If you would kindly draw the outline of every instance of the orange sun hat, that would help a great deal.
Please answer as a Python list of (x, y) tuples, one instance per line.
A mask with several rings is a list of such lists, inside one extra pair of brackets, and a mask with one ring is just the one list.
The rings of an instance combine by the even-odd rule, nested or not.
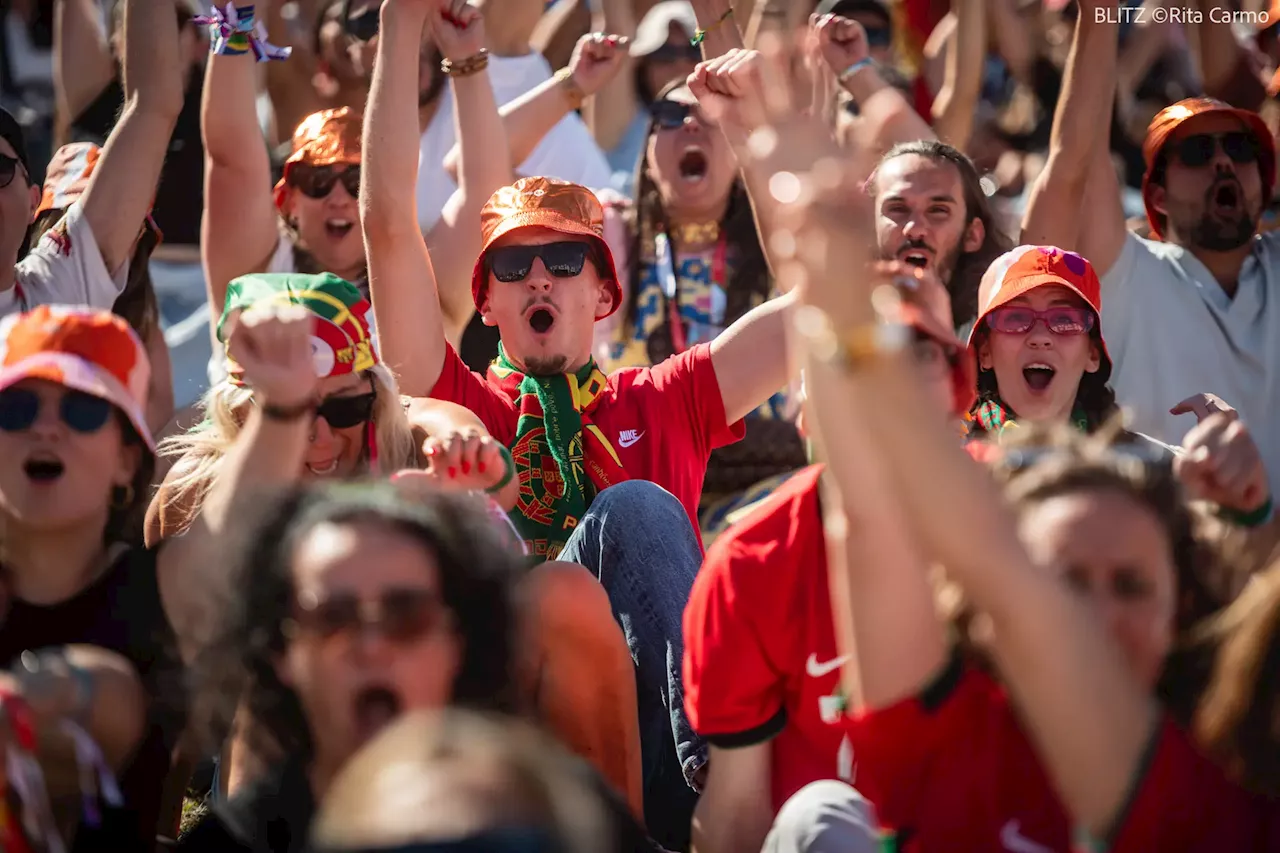
[(292, 139), (292, 152), (284, 163), (282, 176), (274, 188), (274, 197), (277, 208), (282, 208), (287, 194), (288, 182), (293, 167), (298, 164), (317, 167), (336, 165), (359, 165), (362, 160), (362, 117), (349, 107), (319, 111), (308, 116), (297, 126)]
[(601, 250), (608, 267), (606, 271), (611, 289), (612, 305), (608, 317), (620, 306), (622, 296), (613, 256), (604, 237), (604, 220), (603, 207), (594, 193), (579, 184), (545, 177), (526, 177), (496, 191), (485, 204), (481, 212), (482, 247), (473, 270), (472, 281), (473, 300), (478, 311), (483, 305), (487, 280), (484, 257), (489, 248), (502, 236), (522, 228), (543, 227), (569, 235), (591, 237)]
[(1181, 125), (1192, 118), (1202, 115), (1221, 114), (1231, 116), (1241, 121), (1258, 141), (1258, 164), (1266, 198), (1270, 198), (1276, 179), (1276, 153), (1275, 142), (1267, 125), (1257, 113), (1233, 107), (1223, 101), (1206, 97), (1196, 97), (1182, 100), (1164, 108), (1150, 122), (1143, 144), (1143, 156), (1145, 167), (1141, 190), (1151, 234), (1159, 239), (1163, 237), (1158, 222), (1159, 215), (1151, 206), (1149, 190), (1153, 173), (1166, 144)]
[(0, 321), (0, 391), (26, 379), (42, 379), (107, 400), (123, 412), (151, 452), (155, 453), (155, 444), (145, 418), (150, 376), (150, 366), (144, 345), (125, 320), (109, 312), (77, 307), (43, 305), (27, 313), (11, 315)]

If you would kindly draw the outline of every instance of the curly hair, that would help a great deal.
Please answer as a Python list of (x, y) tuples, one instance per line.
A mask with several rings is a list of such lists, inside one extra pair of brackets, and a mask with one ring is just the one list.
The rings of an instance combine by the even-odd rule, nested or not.
[(1013, 247), (1013, 241), (1001, 231), (999, 221), (981, 184), (980, 176), (971, 160), (959, 150), (938, 140), (916, 140), (895, 145), (883, 155), (868, 181), (868, 188), (874, 187), (877, 175), (885, 163), (902, 156), (913, 155), (926, 158), (938, 165), (948, 164), (958, 172), (962, 185), (966, 226), (977, 220), (985, 227), (982, 245), (974, 252), (961, 252), (948, 280), (944, 282), (951, 298), (954, 325), (959, 328), (974, 318), (977, 312), (977, 296), (982, 276), (995, 259)]
[(278, 663), (287, 646), (286, 626), (295, 596), (292, 556), (315, 526), (374, 522), (409, 538), (435, 558), (443, 603), (452, 613), (462, 649), (462, 660), (453, 685), (452, 704), (477, 710), (511, 713), (519, 709), (515, 676), (515, 640), (518, 628), (513, 601), (513, 586), (523, 573), (523, 562), (494, 536), (490, 520), (471, 498), (435, 493), (409, 503), (392, 484), (369, 482), (301, 486), (248, 503), (231, 529), (239, 532), (226, 553), (232, 567), (215, 612), (220, 617), (191, 667), (196, 729), (213, 744), (221, 743), (234, 722), (244, 724), (251, 751), (266, 760), (311, 757), (313, 744), (310, 726), (296, 693), (279, 678)]
[[(991, 467), (1014, 510), (1020, 512), (1054, 498), (1080, 492), (1113, 491), (1121, 494), (1149, 511), (1158, 520), (1166, 536), (1174, 562), (1177, 600), (1173, 629), (1176, 644), (1165, 663), (1157, 689), (1159, 698), (1181, 723), (1188, 724), (1206, 679), (1203, 655), (1194, 648), (1197, 628), (1226, 604), (1237, 585), (1237, 566), (1227, 557), (1227, 529), (1190, 505), (1173, 473), (1171, 459), (1146, 454), (1123, 444), (1124, 436), (1114, 428), (1089, 436), (1067, 427), (1045, 428), (1032, 426), (1015, 432), (1003, 445)], [(946, 589), (948, 615), (959, 630), (963, 651), (989, 667), (986, 656), (967, 640), (974, 613), (957, 589)]]
[[(726, 327), (757, 304), (769, 299), (772, 279), (760, 240), (752, 207), (742, 180), (738, 176), (731, 187), (728, 203), (721, 225), (729, 251), (728, 280), (723, 283), (726, 299), (723, 323)], [(631, 241), (628, 254), (628, 270), (618, 272), (629, 282), (622, 334), (628, 334), (635, 320), (645, 256), (652, 255), (657, 233), (669, 233), (669, 223), (657, 185), (651, 175), (647, 154), (638, 161), (635, 182), (634, 204), (629, 212), (628, 231)], [(663, 87), (654, 100), (661, 101), (686, 84), (678, 79)], [(651, 119), (646, 132), (646, 147), (656, 128), (656, 123)]]

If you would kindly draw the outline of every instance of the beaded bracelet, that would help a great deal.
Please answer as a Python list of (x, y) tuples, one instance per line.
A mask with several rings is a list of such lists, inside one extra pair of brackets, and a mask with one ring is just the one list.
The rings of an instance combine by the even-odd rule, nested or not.
[(489, 63), (489, 55), (487, 49), (482, 48), (477, 54), (458, 61), (443, 59), (440, 66), (442, 72), (448, 77), (463, 77), (475, 74), (486, 69)]

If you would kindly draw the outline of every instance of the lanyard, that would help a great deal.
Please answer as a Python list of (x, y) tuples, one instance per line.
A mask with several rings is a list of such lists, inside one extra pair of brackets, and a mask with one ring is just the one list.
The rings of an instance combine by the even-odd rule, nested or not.
[[(655, 237), (655, 264), (667, 309), (673, 354), (683, 353), (688, 347), (684, 324), (680, 314), (678, 277), (675, 257), (667, 234), (660, 231)], [(713, 256), (710, 282), (712, 286), (718, 285), (727, 290), (727, 239), (722, 231), (717, 241)]]

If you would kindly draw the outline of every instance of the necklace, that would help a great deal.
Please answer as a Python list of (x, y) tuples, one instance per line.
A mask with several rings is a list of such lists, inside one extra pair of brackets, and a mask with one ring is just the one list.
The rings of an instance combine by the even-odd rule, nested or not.
[(679, 245), (685, 246), (703, 244), (716, 242), (720, 236), (721, 229), (719, 221), (711, 221), (702, 223), (680, 224), (674, 226), (675, 237)]

